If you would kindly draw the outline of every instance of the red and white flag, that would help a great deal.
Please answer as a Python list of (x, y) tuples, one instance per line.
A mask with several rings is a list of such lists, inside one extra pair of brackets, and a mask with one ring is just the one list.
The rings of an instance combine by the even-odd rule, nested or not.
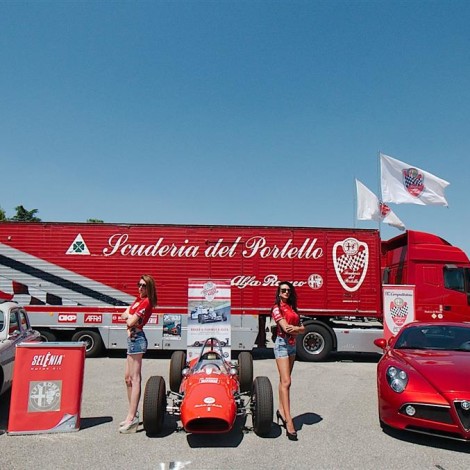
[(381, 163), (381, 174), (382, 200), (385, 202), (390, 202), (398, 204), (403, 203), (408, 203), (424, 205), (438, 205), (449, 206), (444, 196), (444, 190), (450, 183), (428, 172), (380, 153)]
[(405, 226), (402, 222), (386, 204), (381, 203), (375, 194), (371, 191), (362, 183), (356, 179), (357, 197), (357, 216), (358, 220), (370, 220), (381, 221), (401, 230), (405, 230)]

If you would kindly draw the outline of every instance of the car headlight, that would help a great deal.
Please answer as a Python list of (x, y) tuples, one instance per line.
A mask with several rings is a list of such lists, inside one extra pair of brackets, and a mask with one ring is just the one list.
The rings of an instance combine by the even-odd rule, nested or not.
[(405, 371), (391, 365), (387, 370), (386, 376), (388, 382), (390, 386), (395, 392), (400, 393), (404, 391), (407, 385), (408, 381), (408, 376)]

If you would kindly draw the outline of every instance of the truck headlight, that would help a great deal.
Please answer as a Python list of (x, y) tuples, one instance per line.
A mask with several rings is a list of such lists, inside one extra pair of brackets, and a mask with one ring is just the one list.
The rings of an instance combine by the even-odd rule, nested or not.
[(391, 365), (387, 370), (386, 376), (388, 382), (390, 386), (395, 392), (400, 393), (404, 391), (407, 385), (408, 381), (408, 376), (405, 371)]

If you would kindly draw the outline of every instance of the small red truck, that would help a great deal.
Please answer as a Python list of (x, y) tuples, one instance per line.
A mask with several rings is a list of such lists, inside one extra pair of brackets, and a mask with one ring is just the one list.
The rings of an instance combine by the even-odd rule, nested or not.
[[(137, 296), (136, 284), (142, 274), (153, 274), (158, 288), (158, 305), (146, 329), (150, 349), (186, 349), (188, 314), (188, 279), (223, 279), (231, 282), (231, 341), (233, 350), (252, 350), (259, 332), (258, 344), (264, 343), (265, 321), (273, 304), (278, 283), (285, 279), (296, 285), (299, 306), (307, 332), (298, 339), (298, 357), (303, 360), (317, 361), (325, 359), (331, 351), (380, 352), (372, 341), (382, 335), (383, 307), (382, 288), (386, 284), (415, 286), (415, 319), (427, 321), (451, 320), (464, 321), (470, 317), (470, 261), (465, 253), (438, 236), (410, 230), (388, 241), (382, 241), (378, 230), (368, 229), (265, 226), (180, 225), (16, 222), (0, 222), (0, 299), (17, 301), (26, 307), (33, 327), (41, 333), (43, 340), (69, 340), (86, 342), (88, 356), (98, 355), (104, 349), (125, 349), (127, 332), (118, 314)], [(163, 315), (182, 315), (178, 326), (179, 336), (166, 337), (164, 329)]]

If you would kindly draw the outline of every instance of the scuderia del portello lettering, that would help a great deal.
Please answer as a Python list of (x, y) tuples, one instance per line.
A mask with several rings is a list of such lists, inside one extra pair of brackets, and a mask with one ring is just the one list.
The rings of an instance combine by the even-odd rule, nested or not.
[(323, 249), (317, 246), (317, 238), (305, 238), (302, 243), (295, 244), (293, 240), (289, 238), (282, 244), (271, 244), (265, 236), (254, 236), (245, 240), (240, 237), (227, 241), (221, 238), (214, 242), (205, 241), (200, 245), (192, 243), (189, 239), (185, 239), (181, 243), (167, 242), (163, 236), (153, 243), (148, 244), (142, 243), (133, 243), (128, 234), (113, 234), (108, 241), (108, 246), (102, 250), (103, 255), (107, 257), (116, 255), (136, 257), (160, 257), (183, 258), (194, 258), (200, 256), (211, 258), (232, 258), (240, 254), (243, 258), (250, 258), (259, 257), (263, 259), (271, 258), (276, 259), (320, 259), (323, 255)]

